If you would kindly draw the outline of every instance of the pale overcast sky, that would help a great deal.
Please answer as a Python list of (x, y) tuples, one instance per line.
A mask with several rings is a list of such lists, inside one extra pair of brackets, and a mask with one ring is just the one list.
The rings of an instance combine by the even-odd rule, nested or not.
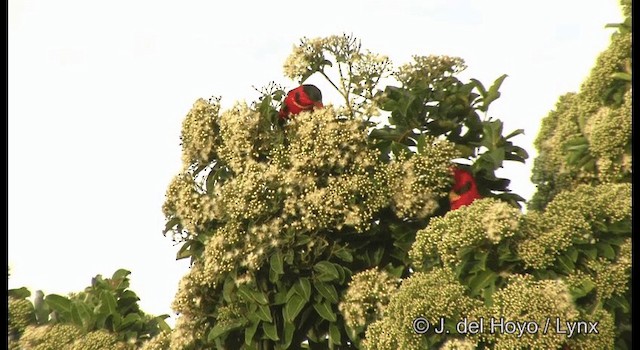
[[(225, 108), (238, 100), (252, 101), (257, 95), (251, 86), (264, 86), (272, 80), (291, 88), (295, 84), (283, 77), (282, 64), (300, 38), (351, 33), (362, 40), (363, 48), (389, 56), (396, 66), (410, 61), (411, 55), (437, 54), (463, 57), (469, 67), (461, 77), (478, 79), (488, 86), (503, 73), (509, 75), (502, 86), (502, 97), (492, 104), (489, 114), (505, 121), (505, 131), (523, 128), (526, 134), (513, 140), (532, 155), (525, 166), (518, 163), (504, 169), (499, 175), (513, 179), (511, 189), (528, 199), (535, 192), (529, 176), (535, 153), (532, 145), (541, 119), (553, 108), (560, 94), (577, 90), (593, 65), (598, 54), (607, 47), (612, 30), (603, 28), (607, 23), (622, 22), (617, 0), (549, 0), (527, 1), (500, 0), (292, 1), (169, 1), (9, 0), (8, 50), (9, 158), (8, 258), (11, 271), (9, 288), (22, 286), (62, 294), (83, 289), (95, 274), (111, 275), (118, 267), (132, 270), (131, 287), (141, 298), (142, 309), (153, 314), (171, 313), (170, 306), (180, 278), (187, 269), (187, 261), (174, 261), (177, 248), (161, 234), (165, 222), (161, 210), (166, 187), (181, 167), (179, 137), (182, 120), (195, 100), (221, 94)], [(330, 87), (317, 76), (308, 80), (327, 92)]]

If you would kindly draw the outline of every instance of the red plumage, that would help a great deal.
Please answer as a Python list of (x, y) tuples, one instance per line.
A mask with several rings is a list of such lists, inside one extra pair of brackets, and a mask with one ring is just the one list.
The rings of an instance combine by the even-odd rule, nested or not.
[(311, 110), (314, 108), (323, 108), (321, 91), (313, 85), (307, 84), (306, 85), (302, 85), (288, 92), (284, 100), (284, 104), (279, 112), (279, 118), (286, 119), (292, 115), (296, 115), (305, 110)]
[(450, 202), (450, 209), (455, 210), (463, 206), (471, 204), (474, 200), (482, 198), (482, 197), (478, 191), (477, 184), (472, 174), (468, 171), (455, 167), (453, 168), (454, 178), (454, 184), (450, 192), (449, 198)]

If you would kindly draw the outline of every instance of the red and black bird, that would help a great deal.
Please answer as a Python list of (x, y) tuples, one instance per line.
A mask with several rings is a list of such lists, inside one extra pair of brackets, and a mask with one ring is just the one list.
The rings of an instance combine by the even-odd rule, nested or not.
[(449, 194), (450, 210), (456, 210), (463, 206), (471, 204), (473, 201), (482, 197), (478, 191), (477, 184), (472, 174), (468, 171), (454, 166), (452, 169), (454, 176), (454, 184)]
[(284, 100), (284, 103), (278, 114), (280, 119), (288, 119), (291, 115), (296, 115), (305, 110), (311, 110), (315, 108), (323, 108), (322, 99), (322, 92), (314, 85), (308, 84), (304, 84), (288, 92)]

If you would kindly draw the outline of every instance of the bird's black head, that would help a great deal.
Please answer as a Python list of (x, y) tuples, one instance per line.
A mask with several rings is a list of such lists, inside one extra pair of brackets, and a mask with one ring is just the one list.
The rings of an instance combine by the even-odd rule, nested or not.
[(303, 87), (304, 91), (311, 100), (318, 102), (322, 102), (322, 94), (319, 88), (318, 89), (315, 85), (309, 84), (304, 84)]

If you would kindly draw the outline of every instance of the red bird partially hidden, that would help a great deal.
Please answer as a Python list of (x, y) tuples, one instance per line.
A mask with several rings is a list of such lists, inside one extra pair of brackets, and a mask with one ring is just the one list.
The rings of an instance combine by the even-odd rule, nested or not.
[(304, 84), (288, 92), (284, 100), (284, 104), (279, 112), (279, 119), (288, 119), (291, 115), (296, 115), (305, 110), (311, 110), (315, 108), (323, 108), (322, 99), (322, 93), (316, 86), (309, 84)]
[(472, 174), (468, 171), (455, 167), (453, 168), (454, 178), (454, 184), (449, 194), (450, 208), (452, 210), (456, 210), (463, 206), (471, 204), (473, 201), (482, 197), (478, 191), (476, 182)]

